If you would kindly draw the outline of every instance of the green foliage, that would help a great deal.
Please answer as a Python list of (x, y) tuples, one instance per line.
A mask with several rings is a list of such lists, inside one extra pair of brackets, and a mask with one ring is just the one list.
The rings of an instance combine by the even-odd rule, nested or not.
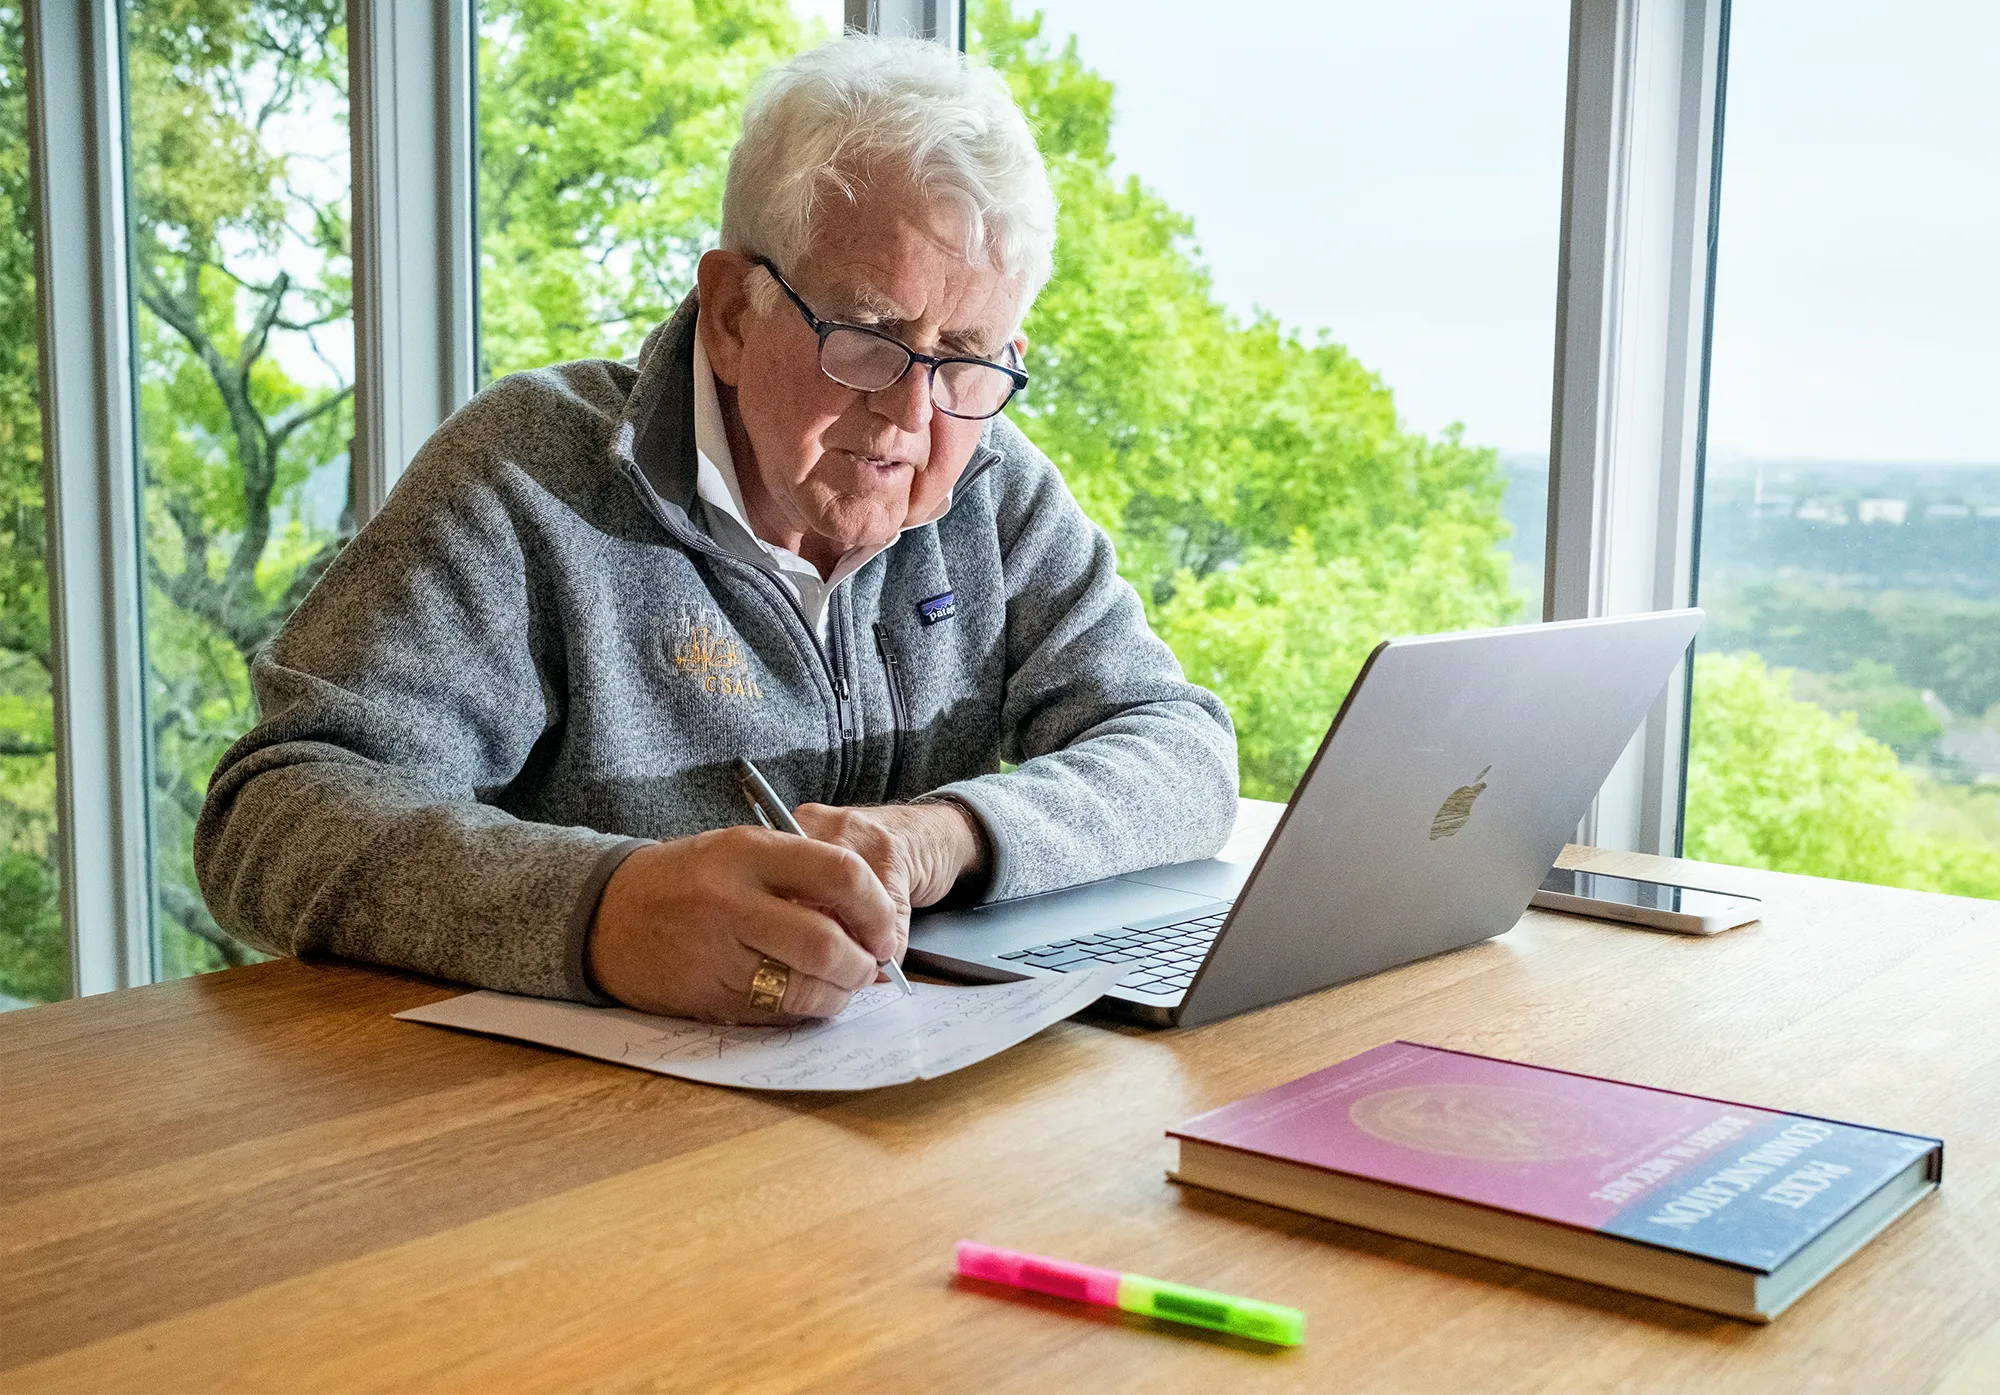
[(49, 857), (11, 850), (0, 852), (0, 994), (32, 1002), (52, 1001), (68, 995), (69, 969), (54, 865)]
[(1845, 674), (1828, 677), (1803, 671), (1793, 674), (1793, 694), (1830, 712), (1855, 714), (1861, 730), (1890, 748), (1906, 761), (1928, 754), (1944, 731), (1943, 723), (1926, 707), (1921, 694), (1898, 681), (1894, 670), (1884, 663), (1863, 659)]
[(38, 380), (38, 328), (34, 263), (35, 211), (28, 159), (23, 13), (18, 5), (0, 3), (0, 994), (32, 1001), (62, 996), (67, 991), (68, 967), (59, 909), (59, 887), (51, 840), (55, 830), (55, 773), (50, 641)]
[(1693, 858), (1863, 881), (1898, 880), (1904, 868), (1889, 835), (1913, 802), (1912, 790), (1892, 751), (1859, 732), (1852, 715), (1836, 716), (1790, 696), (1790, 674), (1768, 670), (1757, 655), (1701, 655), (1698, 661), (1691, 728), (1686, 851)]
[(1819, 673), (1844, 673), (1866, 660), (1888, 665), (1899, 682), (1912, 689), (1933, 691), (1956, 713), (1973, 717), (2000, 703), (2000, 603), (1975, 601), (1944, 593), (1895, 591), (1865, 593), (1784, 581), (1729, 588), (1704, 599), (1717, 619), (1703, 642), (1718, 651), (1755, 650), (1775, 663)]
[(1851, 712), (1837, 716), (1791, 696), (1792, 673), (1768, 668), (1759, 655), (1701, 655), (1697, 661), (1690, 737), (1685, 850), (1689, 858), (1966, 895), (2000, 897), (2000, 850), (1959, 836), (1911, 827), (1919, 793), (1914, 778), (1900, 767), (1892, 750), (1862, 732)]
[(341, 174), (346, 113), (346, 7), (338, 0), (135, 0), (127, 7), (134, 279), (138, 301), (140, 454), (143, 465), (149, 730), (152, 756), (154, 873), (163, 963), (170, 972), (193, 972), (255, 957), (216, 925), (199, 897), (191, 865), (191, 831), (216, 759), (254, 720), (247, 679), (248, 659), (278, 628), (345, 540), (334, 520), (315, 517), (306, 495), (316, 475), (344, 483), (353, 406), (339, 346), (352, 337), (348, 190)]
[(1324, 333), (1309, 342), (1265, 316), (1243, 325), (1217, 301), (1187, 220), (1138, 181), (1111, 175), (1112, 87), (1084, 65), (1073, 39), (1059, 50), (1041, 37), (1041, 16), (1018, 18), (1004, 0), (985, 0), (973, 10), (978, 51), (1004, 75), (1035, 126), (1062, 210), (1055, 272), (1028, 321), (1030, 389), (1013, 410), (1023, 428), (1057, 463), (1082, 503), (1119, 543), (1121, 570), (1138, 588), (1158, 629), (1194, 677), (1225, 697), (1238, 724), (1245, 793), (1280, 799), (1290, 794), (1368, 649), (1386, 636), (1506, 623), (1517, 610), (1499, 510), (1503, 482), (1494, 451), (1465, 446), (1456, 428), (1434, 441), (1400, 427), (1389, 388)]
[(760, 0), (498, 0), (481, 5), (479, 58), (482, 380), (560, 360), (627, 356), (692, 286), (695, 263), (719, 228), (723, 181), (749, 85), (769, 64), (798, 50), (808, 38), (785, 2)]
[(1309, 762), (1367, 653), (1384, 637), (1499, 622), (1507, 598), (1494, 596), (1489, 578), (1466, 570), (1450, 550), (1406, 562), (1390, 553), (1361, 553), (1329, 558), (1318, 553), (1310, 537), (1301, 532), (1285, 550), (1255, 549), (1242, 564), (1200, 578), (1181, 572), (1171, 598), (1154, 610), (1155, 629), (1176, 651), (1192, 680), (1209, 687), (1224, 699), (1237, 725), (1242, 792), (1248, 797), (1286, 799)]

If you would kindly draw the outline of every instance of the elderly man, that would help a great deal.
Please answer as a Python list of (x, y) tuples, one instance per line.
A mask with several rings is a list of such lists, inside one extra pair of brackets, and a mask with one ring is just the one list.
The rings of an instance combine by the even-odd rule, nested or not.
[[(273, 952), (345, 955), (510, 991), (751, 1023), (833, 1013), (905, 948), (910, 908), (957, 897), (1008, 898), (1214, 851), (1234, 817), (1234, 734), (1217, 699), (1186, 681), (1052, 464), (998, 413), (1026, 382), (1020, 324), (1051, 267), (1054, 203), (1027, 125), (998, 78), (933, 44), (847, 37), (774, 71), (753, 99), (728, 174), (720, 248), (700, 260), (697, 288), (628, 365), (586, 360), (502, 379), (445, 423), (253, 669), (264, 720), (221, 760), (196, 837), (196, 867), (218, 922)], [(811, 838), (753, 828), (732, 764), (744, 756), (761, 766)]]

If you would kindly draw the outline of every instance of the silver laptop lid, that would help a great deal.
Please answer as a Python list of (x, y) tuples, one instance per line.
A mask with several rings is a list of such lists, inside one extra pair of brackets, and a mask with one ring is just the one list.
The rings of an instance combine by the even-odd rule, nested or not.
[(1181, 1025), (1199, 1024), (1501, 934), (1514, 924), (1702, 625), (1702, 611), (1687, 610), (1389, 641), (1370, 655), (1241, 895), (1230, 920), (1174, 1016)]

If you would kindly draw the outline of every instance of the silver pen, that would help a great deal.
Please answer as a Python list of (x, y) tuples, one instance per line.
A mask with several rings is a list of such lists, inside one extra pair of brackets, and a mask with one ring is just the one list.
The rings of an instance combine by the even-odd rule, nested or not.
[[(762, 825), (773, 830), (802, 837), (807, 836), (790, 811), (755, 765), (747, 759), (739, 758), (735, 764), (746, 800)], [(913, 994), (913, 990), (900, 966), (891, 958), (879, 962), (879, 967), (905, 996)]]

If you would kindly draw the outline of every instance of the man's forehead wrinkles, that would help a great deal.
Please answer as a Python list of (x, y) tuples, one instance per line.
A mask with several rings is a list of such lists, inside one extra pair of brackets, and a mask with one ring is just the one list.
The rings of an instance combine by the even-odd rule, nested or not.
[[(862, 281), (854, 281), (832, 292), (837, 309), (826, 313), (836, 319), (865, 319), (876, 327), (899, 334), (927, 323), (891, 296)], [(997, 351), (1009, 336), (1005, 330), (988, 325), (972, 325), (938, 330), (938, 342), (957, 352), (986, 356)]]
[(854, 216), (829, 221), (801, 262), (795, 283), (816, 314), (827, 319), (867, 325), (901, 340), (917, 351), (994, 359), (1016, 332), (1015, 311), (1021, 297), (991, 269), (965, 264), (955, 245), (903, 216), (864, 217), (870, 210), (856, 210)]

